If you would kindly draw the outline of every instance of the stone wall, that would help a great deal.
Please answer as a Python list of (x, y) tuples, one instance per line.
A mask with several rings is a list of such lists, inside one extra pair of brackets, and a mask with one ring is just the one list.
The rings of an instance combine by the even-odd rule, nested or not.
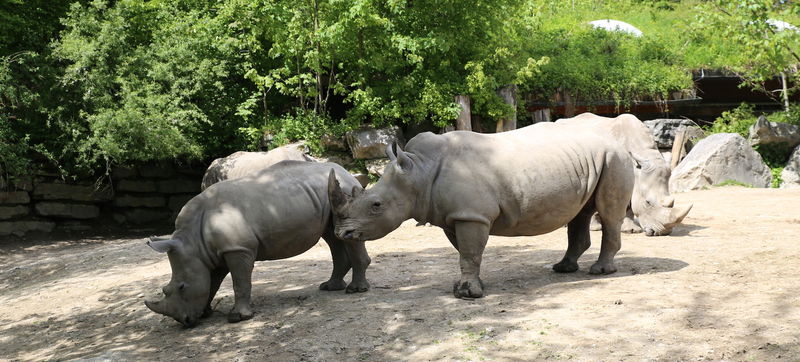
[(110, 177), (89, 180), (65, 181), (53, 173), (39, 172), (27, 179), (4, 184), (0, 179), (0, 240), (14, 236), (20, 237), (32, 233), (52, 233), (86, 231), (96, 227), (106, 226), (112, 229), (133, 228), (163, 227), (171, 224), (184, 204), (200, 191), (200, 185), (205, 166), (181, 166), (168, 163), (138, 165), (131, 168), (119, 168), (112, 170)]

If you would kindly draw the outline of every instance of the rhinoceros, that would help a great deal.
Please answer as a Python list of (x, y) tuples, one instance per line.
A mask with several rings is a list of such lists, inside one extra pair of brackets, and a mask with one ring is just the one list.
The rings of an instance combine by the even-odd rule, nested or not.
[(201, 191), (216, 183), (225, 180), (239, 178), (245, 176), (250, 173), (259, 171), (279, 162), (285, 160), (292, 160), (313, 162), (316, 161), (299, 149), (297, 143), (272, 149), (267, 152), (256, 152), (238, 151), (226, 157), (215, 159), (207, 169), (201, 183)]
[[(329, 244), (333, 260), (333, 270), (329, 280), (318, 286), (323, 290), (345, 290), (349, 292), (364, 292), (370, 288), (365, 273), (370, 261), (363, 242), (345, 242), (335, 237), (330, 204), (327, 189), (329, 172), (334, 173), (339, 180), (352, 190), (361, 190), (359, 182), (339, 165), (331, 163), (315, 163), (296, 161), (283, 161), (268, 168), (245, 177), (216, 183), (188, 202), (179, 213), (175, 222), (175, 230), (169, 240), (149, 240), (148, 245), (156, 251), (167, 253), (172, 271), (171, 281), (163, 288), (164, 299), (160, 301), (145, 301), (147, 307), (153, 311), (173, 318), (188, 327), (196, 325), (200, 318), (211, 315), (210, 304), (225, 276), (230, 272), (233, 281), (234, 305), (228, 316), (229, 323), (245, 320), (254, 316), (250, 305), (251, 275), (255, 261), (283, 259), (301, 254), (316, 244), (321, 237)], [(353, 271), (351, 284), (346, 285), (343, 278), (352, 267)]]
[(408, 142), (406, 151), (398, 148), (396, 154), (388, 147), (386, 152), (391, 161), (386, 167), (383, 175), (373, 187), (363, 192), (358, 190), (348, 198), (333, 179), (328, 185), (335, 216), (335, 234), (343, 240), (358, 241), (378, 239), (395, 229), (404, 221), (411, 218), (440, 227), (460, 255), (461, 277), (452, 290), (457, 298), (478, 298), (485, 295), (479, 275), (483, 251), (489, 235), (514, 236), (531, 236), (547, 233), (568, 225), (568, 248), (562, 260), (553, 266), (555, 272), (574, 272), (578, 270), (577, 260), (590, 245), (589, 223), (593, 212), (598, 211), (603, 225), (602, 244), (598, 261), (591, 266), (589, 272), (593, 274), (615, 273), (614, 257), (621, 245), (620, 229), (633, 188), (633, 166), (626, 151), (617, 143), (592, 133), (548, 123), (535, 125), (504, 133), (486, 134), (458, 131), (437, 135), (428, 132), (417, 135)]
[(584, 113), (575, 117), (556, 120), (556, 124), (581, 127), (618, 141), (630, 154), (636, 166), (634, 170), (635, 176), (635, 184), (629, 209), (621, 230), (628, 232), (644, 232), (649, 236), (669, 235), (675, 226), (681, 223), (693, 205), (683, 206), (675, 206), (675, 198), (670, 195), (668, 185), (671, 171), (670, 167), (656, 147), (654, 140), (649, 130), (644, 123), (632, 114), (623, 114), (613, 118), (604, 117), (589, 113)]

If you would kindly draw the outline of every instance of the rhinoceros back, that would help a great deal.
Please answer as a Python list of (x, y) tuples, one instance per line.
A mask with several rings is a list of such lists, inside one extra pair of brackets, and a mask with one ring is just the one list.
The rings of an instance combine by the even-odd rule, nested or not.
[[(332, 163), (315, 163), (299, 161), (282, 161), (261, 171), (237, 179), (224, 181), (214, 184), (189, 202), (180, 213), (176, 222), (176, 235), (179, 230), (189, 234), (199, 234), (199, 242), (207, 246), (211, 258), (219, 257), (222, 253), (233, 251), (248, 251), (256, 254), (257, 260), (281, 259), (297, 255), (305, 251), (317, 242), (331, 222), (331, 210), (327, 193), (327, 181), (330, 170), (334, 169), (342, 186), (349, 190), (354, 186), (360, 187), (358, 181), (340, 166)], [(192, 230), (199, 232), (186, 232)]]

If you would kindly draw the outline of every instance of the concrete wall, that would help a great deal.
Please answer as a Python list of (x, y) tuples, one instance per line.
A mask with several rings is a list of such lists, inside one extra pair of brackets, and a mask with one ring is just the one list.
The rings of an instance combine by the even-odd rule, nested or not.
[(86, 231), (101, 225), (113, 228), (138, 228), (170, 225), (184, 204), (200, 191), (200, 185), (205, 166), (181, 166), (167, 163), (141, 165), (131, 168), (119, 168), (112, 170), (110, 177), (73, 181), (65, 181), (53, 173), (40, 172), (28, 178), (4, 184), (0, 181), (0, 240), (14, 236), (20, 237), (32, 233), (44, 233)]

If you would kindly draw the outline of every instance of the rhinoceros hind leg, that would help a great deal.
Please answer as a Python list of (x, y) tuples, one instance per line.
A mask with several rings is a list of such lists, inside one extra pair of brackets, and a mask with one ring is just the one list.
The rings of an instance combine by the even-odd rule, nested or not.
[(577, 271), (580, 268), (577, 262), (579, 258), (591, 245), (589, 229), (590, 221), (594, 212), (594, 206), (590, 203), (585, 206), (583, 210), (570, 221), (567, 226), (568, 238), (568, 248), (562, 260), (553, 266), (553, 271), (561, 273), (569, 273)]
[(371, 260), (366, 250), (364, 241), (360, 242), (343, 242), (353, 270), (351, 283), (346, 288), (346, 293), (359, 293), (368, 291), (370, 287), (369, 283), (366, 278), (366, 270), (371, 262)]
[(456, 284), (454, 288), (454, 295), (458, 298), (479, 298), (483, 297), (483, 284), (479, 277), (482, 258), (482, 254), (489, 236), (489, 226), (483, 223), (470, 221), (457, 221), (455, 224), (455, 231), (460, 259), (461, 279)]
[(253, 318), (253, 312), (250, 305), (252, 283), (251, 282), (252, 272), (254, 265), (254, 256), (249, 253), (243, 252), (228, 252), (223, 255), (232, 277), (234, 293), (234, 306), (228, 315), (228, 321), (233, 323)]

